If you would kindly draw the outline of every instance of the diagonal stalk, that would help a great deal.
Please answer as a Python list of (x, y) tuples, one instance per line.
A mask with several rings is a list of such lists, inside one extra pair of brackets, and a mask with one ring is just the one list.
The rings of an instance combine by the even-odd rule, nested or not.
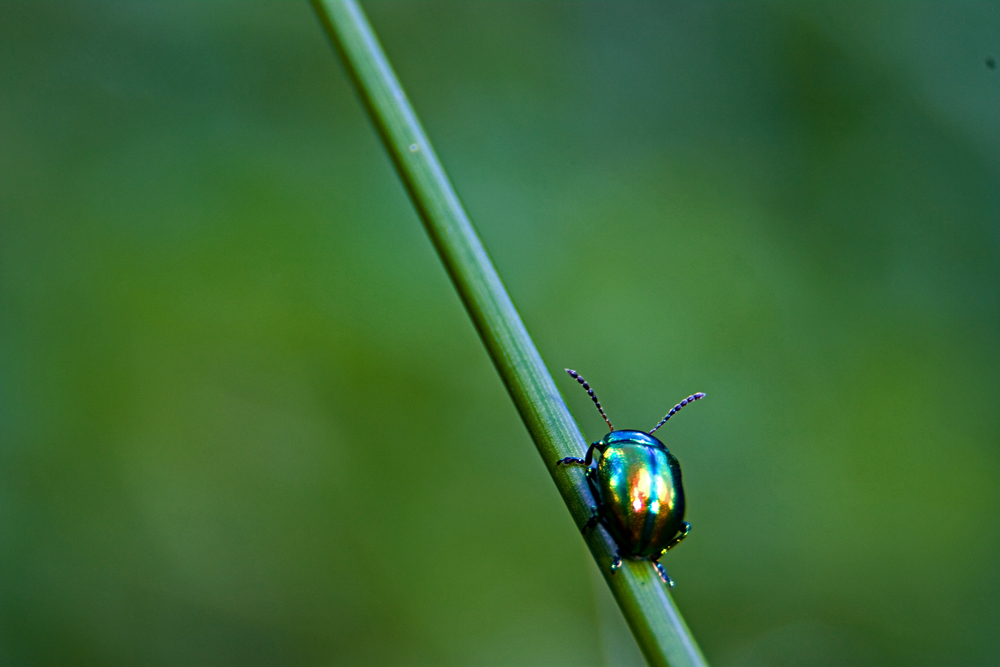
[[(534, 345), (417, 118), (357, 0), (312, 0), (320, 19), (333, 42), (454, 285), (577, 526), (581, 529), (590, 517), (593, 502), (581, 468), (556, 466), (556, 461), (567, 456), (579, 456), (588, 446)], [(609, 568), (615, 553), (615, 543), (601, 530), (592, 530), (584, 537), (650, 666), (707, 667), (706, 661), (660, 578), (649, 561), (626, 561), (615, 576)]]

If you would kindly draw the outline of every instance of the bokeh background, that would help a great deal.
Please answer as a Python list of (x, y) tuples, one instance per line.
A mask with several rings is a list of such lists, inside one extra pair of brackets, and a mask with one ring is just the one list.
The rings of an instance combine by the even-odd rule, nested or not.
[[(640, 658), (307, 2), (70, 3), (4, 2), (0, 12), (0, 664), (18, 665), (634, 665)], [(650, 428), (675, 401), (699, 389), (710, 395), (661, 432), (683, 465), (693, 535), (667, 558), (678, 602), (713, 665), (1000, 665), (1000, 366), (1000, 69), (1000, 7), (995, 3), (884, 4), (373, 2), (364, 5), (547, 363), (584, 372), (619, 427)], [(582, 391), (560, 372), (556, 380), (589, 437), (602, 436), (602, 422)]]

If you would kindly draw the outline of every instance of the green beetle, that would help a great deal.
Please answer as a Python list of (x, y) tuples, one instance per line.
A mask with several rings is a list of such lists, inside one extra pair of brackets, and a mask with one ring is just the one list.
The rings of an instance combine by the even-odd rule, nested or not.
[[(600, 523), (616, 542), (619, 550), (611, 566), (612, 574), (620, 567), (622, 557), (651, 560), (667, 586), (673, 587), (674, 583), (658, 560), (688, 535), (691, 527), (684, 519), (685, 501), (679, 462), (653, 433), (685, 405), (704, 397), (706, 393), (696, 393), (681, 401), (649, 433), (632, 430), (615, 431), (589, 384), (574, 370), (566, 369), (567, 373), (581, 384), (594, 402), (610, 429), (609, 433), (589, 447), (584, 458), (566, 457), (556, 463), (562, 465), (571, 464), (587, 466), (586, 477), (596, 504), (593, 515), (583, 529), (585, 533)], [(595, 467), (591, 467), (595, 450), (600, 456)]]

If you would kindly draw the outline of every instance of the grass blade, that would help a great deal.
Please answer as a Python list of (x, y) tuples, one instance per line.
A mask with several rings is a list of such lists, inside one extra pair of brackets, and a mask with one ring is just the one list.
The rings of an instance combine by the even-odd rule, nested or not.
[[(313, 0), (313, 5), (332, 40), (388, 152), (435, 247), (574, 520), (581, 529), (591, 514), (591, 497), (582, 471), (579, 467), (557, 468), (556, 461), (565, 456), (581, 456), (587, 445), (535, 347), (414, 112), (359, 4), (354, 0)], [(593, 530), (585, 539), (649, 664), (677, 667), (707, 667), (707, 662), (664, 586), (649, 561), (627, 561), (615, 576), (609, 570), (616, 546), (602, 530)]]

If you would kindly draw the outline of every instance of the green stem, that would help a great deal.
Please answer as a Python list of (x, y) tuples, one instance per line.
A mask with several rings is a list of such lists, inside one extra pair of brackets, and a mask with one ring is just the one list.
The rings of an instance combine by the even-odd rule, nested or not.
[[(574, 520), (581, 529), (592, 514), (592, 499), (580, 467), (557, 467), (556, 462), (566, 456), (581, 456), (587, 445), (535, 347), (414, 112), (359, 4), (354, 0), (313, 0), (313, 5), (332, 40), (412, 200), (435, 247)], [(706, 661), (664, 585), (649, 561), (627, 561), (614, 576), (609, 567), (615, 552), (614, 542), (601, 530), (591, 530), (585, 539), (649, 664), (677, 667), (707, 667)]]

